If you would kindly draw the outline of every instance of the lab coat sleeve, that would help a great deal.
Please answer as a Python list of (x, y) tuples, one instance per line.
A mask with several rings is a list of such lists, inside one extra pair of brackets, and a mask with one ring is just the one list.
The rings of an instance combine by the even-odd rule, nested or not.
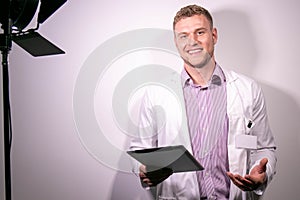
[(276, 150), (276, 145), (269, 125), (266, 106), (263, 94), (261, 88), (255, 82), (253, 85), (253, 100), (252, 115), (253, 119), (252, 119), (255, 123), (251, 130), (250, 134), (257, 136), (257, 150), (250, 150), (250, 165), (251, 167), (249, 171), (256, 165), (258, 165), (262, 158), (267, 158), (268, 160), (266, 172), (267, 176), (266, 182), (260, 187), (253, 192), (258, 195), (263, 194), (268, 184), (272, 179), (276, 172), (276, 162), (277, 160), (275, 152)]
[[(133, 150), (156, 147), (157, 139), (156, 128), (155, 115), (155, 110), (153, 105), (150, 99), (151, 92), (150, 91), (146, 91), (142, 99), (141, 105), (139, 111), (139, 120), (137, 129), (131, 140), (129, 150)], [(134, 160), (133, 161), (133, 168), (132, 170), (137, 176), (139, 172), (140, 163)]]

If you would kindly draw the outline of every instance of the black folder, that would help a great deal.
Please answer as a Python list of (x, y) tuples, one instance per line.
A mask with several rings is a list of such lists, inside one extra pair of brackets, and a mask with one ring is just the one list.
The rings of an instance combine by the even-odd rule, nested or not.
[(128, 154), (147, 167), (147, 171), (153, 171), (164, 168), (169, 168), (173, 170), (173, 173), (181, 172), (196, 171), (204, 169), (202, 165), (197, 161), (183, 145), (176, 146), (172, 146), (153, 148), (143, 149), (131, 151), (127, 151)]

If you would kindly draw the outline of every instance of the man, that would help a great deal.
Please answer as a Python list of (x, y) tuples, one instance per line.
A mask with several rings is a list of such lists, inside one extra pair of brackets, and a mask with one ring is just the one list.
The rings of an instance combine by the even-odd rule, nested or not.
[(214, 47), (217, 42), (218, 35), (211, 16), (207, 10), (197, 5), (189, 5), (177, 12), (173, 22), (174, 40), (179, 53), (185, 63), (179, 82), (176, 78), (172, 81), (180, 87), (181, 94), (177, 93), (182, 105), (182, 110), (178, 110), (173, 98), (165, 91), (149, 87), (146, 93), (141, 108), (140, 125), (141, 129), (138, 137), (134, 138), (131, 144), (131, 149), (138, 149), (181, 144), (185, 146), (204, 167), (204, 171), (172, 174), (172, 171), (163, 169), (152, 172), (147, 172), (147, 166), (139, 165), (139, 175), (143, 184), (150, 186), (157, 186), (157, 199), (185, 199), (189, 200), (210, 199), (260, 199), (275, 173), (276, 159), (275, 151), (276, 147), (273, 136), (269, 127), (265, 104), (261, 89), (254, 81), (242, 75), (223, 69), (216, 63), (214, 55)]

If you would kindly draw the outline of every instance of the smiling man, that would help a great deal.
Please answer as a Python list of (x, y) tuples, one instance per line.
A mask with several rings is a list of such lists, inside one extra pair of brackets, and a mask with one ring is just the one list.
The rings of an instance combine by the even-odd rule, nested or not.
[[(138, 149), (183, 144), (204, 167), (203, 171), (173, 174), (170, 170), (162, 169), (151, 173), (147, 171), (147, 166), (141, 164), (138, 168), (141, 182), (149, 186), (157, 186), (157, 192), (156, 199), (184, 199), (188, 200), (211, 199), (225, 200), (230, 199), (234, 200), (261, 199), (267, 185), (272, 179), (275, 173), (276, 159), (275, 151), (276, 147), (272, 133), (269, 126), (265, 103), (261, 89), (257, 83), (248, 77), (224, 69), (215, 61), (214, 48), (218, 38), (217, 30), (213, 25), (213, 20), (209, 12), (201, 6), (191, 5), (183, 8), (177, 12), (173, 22), (174, 40), (179, 53), (184, 62), (184, 67), (177, 85), (183, 93), (179, 98), (183, 103), (183, 112), (179, 112), (174, 108), (169, 94), (149, 88), (146, 92), (141, 106), (140, 121), (140, 127), (149, 127), (140, 129), (139, 136), (133, 139), (131, 143), (131, 149)], [(164, 109), (165, 117), (161, 118), (156, 108), (158, 104)]]
[(206, 16), (202, 14), (203, 15), (194, 15), (180, 19), (179, 17), (175, 18), (174, 25), (174, 33), (175, 37), (174, 39), (179, 53), (184, 61), (184, 67), (187, 72), (192, 75), (193, 81), (197, 84), (202, 85), (207, 83), (211, 76), (215, 67), (214, 50), (214, 46), (217, 41), (217, 32), (216, 28), (213, 28), (211, 22)]

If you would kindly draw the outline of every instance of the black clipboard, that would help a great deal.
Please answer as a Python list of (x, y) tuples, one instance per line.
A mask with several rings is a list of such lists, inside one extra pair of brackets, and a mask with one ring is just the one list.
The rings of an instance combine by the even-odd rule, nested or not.
[(203, 166), (195, 159), (183, 145), (179, 145), (177, 146), (172, 146), (153, 148), (144, 149), (131, 151), (127, 151), (128, 154), (141, 163), (147, 167), (147, 171), (153, 171), (164, 168), (169, 168), (173, 170), (173, 173), (182, 172), (195, 171), (204, 170)]

